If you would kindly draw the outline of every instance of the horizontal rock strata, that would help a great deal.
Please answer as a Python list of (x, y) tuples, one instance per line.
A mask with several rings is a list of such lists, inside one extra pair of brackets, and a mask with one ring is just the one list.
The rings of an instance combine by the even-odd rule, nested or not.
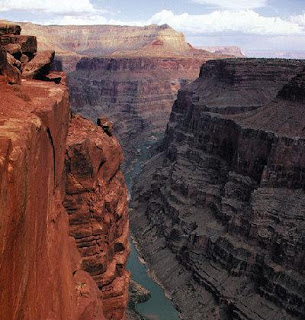
[(304, 232), (305, 228), (304, 207), (304, 114), (304, 63), (300, 61), (239, 59), (233, 60), (211, 61), (202, 67), (199, 79), (180, 91), (172, 111), (161, 153), (148, 162), (138, 180), (132, 194), (133, 199), (132, 226), (143, 253), (158, 277), (174, 299), (184, 319), (256, 320), (261, 319), (297, 320), (305, 318), (305, 286), (304, 271), (305, 251)]
[(139, 158), (139, 150), (145, 141), (152, 143), (164, 133), (172, 105), (180, 88), (189, 83), (198, 76), (200, 67), (210, 56), (204, 56), (198, 57), (177, 57), (173, 58), (147, 57), (95, 58), (83, 58), (77, 65), (77, 70), (69, 74), (69, 84), (71, 92), (71, 102), (74, 110), (93, 120), (97, 119), (100, 115), (106, 115), (114, 124), (114, 130), (124, 147), (127, 166), (130, 168), (135, 158)]
[(159, 26), (153, 25), (142, 27), (98, 25), (92, 26), (44, 26), (27, 23), (22, 23), (23, 32), (36, 35), (39, 41), (39, 50), (56, 50), (58, 56), (64, 63), (65, 70), (71, 71), (75, 68), (76, 62), (71, 64), (68, 60), (75, 58), (79, 60), (83, 56), (102, 56), (114, 54), (131, 53), (137, 52), (141, 55), (146, 55), (159, 54), (163, 55), (167, 52), (173, 52), (178, 53), (192, 51), (192, 49), (185, 41), (183, 34), (174, 30), (167, 25)]

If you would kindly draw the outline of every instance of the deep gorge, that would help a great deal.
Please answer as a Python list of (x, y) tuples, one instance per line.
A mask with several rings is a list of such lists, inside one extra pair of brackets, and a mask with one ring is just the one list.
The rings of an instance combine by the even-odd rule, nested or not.
[[(305, 316), (305, 298), (304, 151), (305, 62), (301, 60), (235, 58), (228, 54), (217, 54), (195, 49), (185, 42), (184, 36), (168, 26), (128, 27), (95, 26), (91, 37), (89, 27), (44, 27), (26, 23), (21, 25), (35, 36), (23, 36), (18, 25), (5, 23), (0, 26), (0, 81), (2, 101), (0, 123), (1, 168), (0, 213), (1, 250), (0, 279), (7, 289), (0, 294), (0, 303), (6, 306), (0, 312), (0, 319), (25, 319), (118, 320), (146, 319), (175, 320), (178, 316), (186, 320), (302, 320)], [(135, 276), (159, 298), (127, 312), (130, 276), (127, 266), (130, 245), (128, 240), (132, 233), (140, 253), (133, 248), (129, 266), (144, 277)], [(54, 60), (54, 51), (39, 52), (35, 35), (42, 49), (48, 49), (52, 46), (59, 51)], [(150, 294), (138, 287), (136, 294), (139, 300)], [(152, 274), (161, 285), (157, 286), (146, 274)], [(146, 268), (138, 261), (138, 257), (146, 261)], [(69, 72), (67, 77), (60, 71), (61, 67)], [(173, 301), (166, 299), (162, 286)]]

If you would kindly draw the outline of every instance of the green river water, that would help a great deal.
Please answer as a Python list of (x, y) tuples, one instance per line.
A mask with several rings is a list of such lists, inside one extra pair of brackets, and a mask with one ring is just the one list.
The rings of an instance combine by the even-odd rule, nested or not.
[(131, 251), (128, 263), (128, 268), (131, 273), (132, 279), (143, 286), (151, 292), (151, 298), (147, 302), (141, 303), (136, 306), (136, 310), (142, 315), (146, 318), (150, 320), (179, 320), (178, 313), (174, 307), (171, 301), (166, 296), (162, 288), (149, 277), (146, 267), (139, 260), (139, 256), (134, 244), (130, 240), (131, 247)]
[[(138, 253), (132, 241), (130, 241), (131, 250), (128, 265), (128, 269), (131, 273), (132, 279), (150, 291), (151, 297), (149, 300), (143, 303), (137, 304), (136, 309), (142, 316), (149, 320), (179, 320), (178, 311), (174, 307), (170, 299), (166, 297), (163, 289), (149, 277), (147, 267), (140, 262)], [(133, 169), (130, 173), (125, 175), (127, 185), (129, 190), (133, 179), (141, 170), (141, 161), (149, 158), (149, 149), (153, 142), (148, 142), (143, 144), (139, 151), (139, 156), (138, 161), (134, 164)]]

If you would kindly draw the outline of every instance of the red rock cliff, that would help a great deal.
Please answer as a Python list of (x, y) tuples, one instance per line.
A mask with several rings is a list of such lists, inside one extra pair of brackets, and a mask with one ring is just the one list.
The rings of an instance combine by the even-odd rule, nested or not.
[[(124, 270), (129, 249), (127, 244), (128, 226), (127, 205), (125, 183), (119, 168), (122, 161), (121, 149), (117, 141), (89, 122), (77, 117), (71, 119), (68, 92), (61, 75), (46, 75), (46, 68), (39, 76), (48, 77), (55, 81), (23, 80), (21, 85), (9, 85), (6, 73), (9, 64), (4, 53), (0, 62), (0, 242), (0, 319), (10, 320), (25, 319), (46, 319), (50, 320), (65, 319), (77, 320), (94, 319), (124, 319), (128, 288), (129, 274)], [(50, 63), (40, 58), (36, 64), (28, 62), (31, 70), (39, 70)], [(7, 35), (21, 30), (7, 26), (0, 26), (1, 34)], [(72, 204), (81, 208), (72, 210)], [(31, 60), (35, 62), (35, 49)], [(20, 77), (21, 71), (13, 70)]]

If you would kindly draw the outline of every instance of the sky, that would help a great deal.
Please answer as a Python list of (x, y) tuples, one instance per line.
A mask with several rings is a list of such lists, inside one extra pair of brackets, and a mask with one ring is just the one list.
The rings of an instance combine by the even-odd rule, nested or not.
[(149, 1), (141, 0), (0, 0), (0, 18), (15, 21), (28, 21), (41, 24), (110, 24), (129, 25), (168, 24), (175, 29), (182, 32), (186, 35), (187, 41), (196, 46), (233, 45), (239, 46), (244, 50), (305, 50), (305, 0), (153, 0)]

